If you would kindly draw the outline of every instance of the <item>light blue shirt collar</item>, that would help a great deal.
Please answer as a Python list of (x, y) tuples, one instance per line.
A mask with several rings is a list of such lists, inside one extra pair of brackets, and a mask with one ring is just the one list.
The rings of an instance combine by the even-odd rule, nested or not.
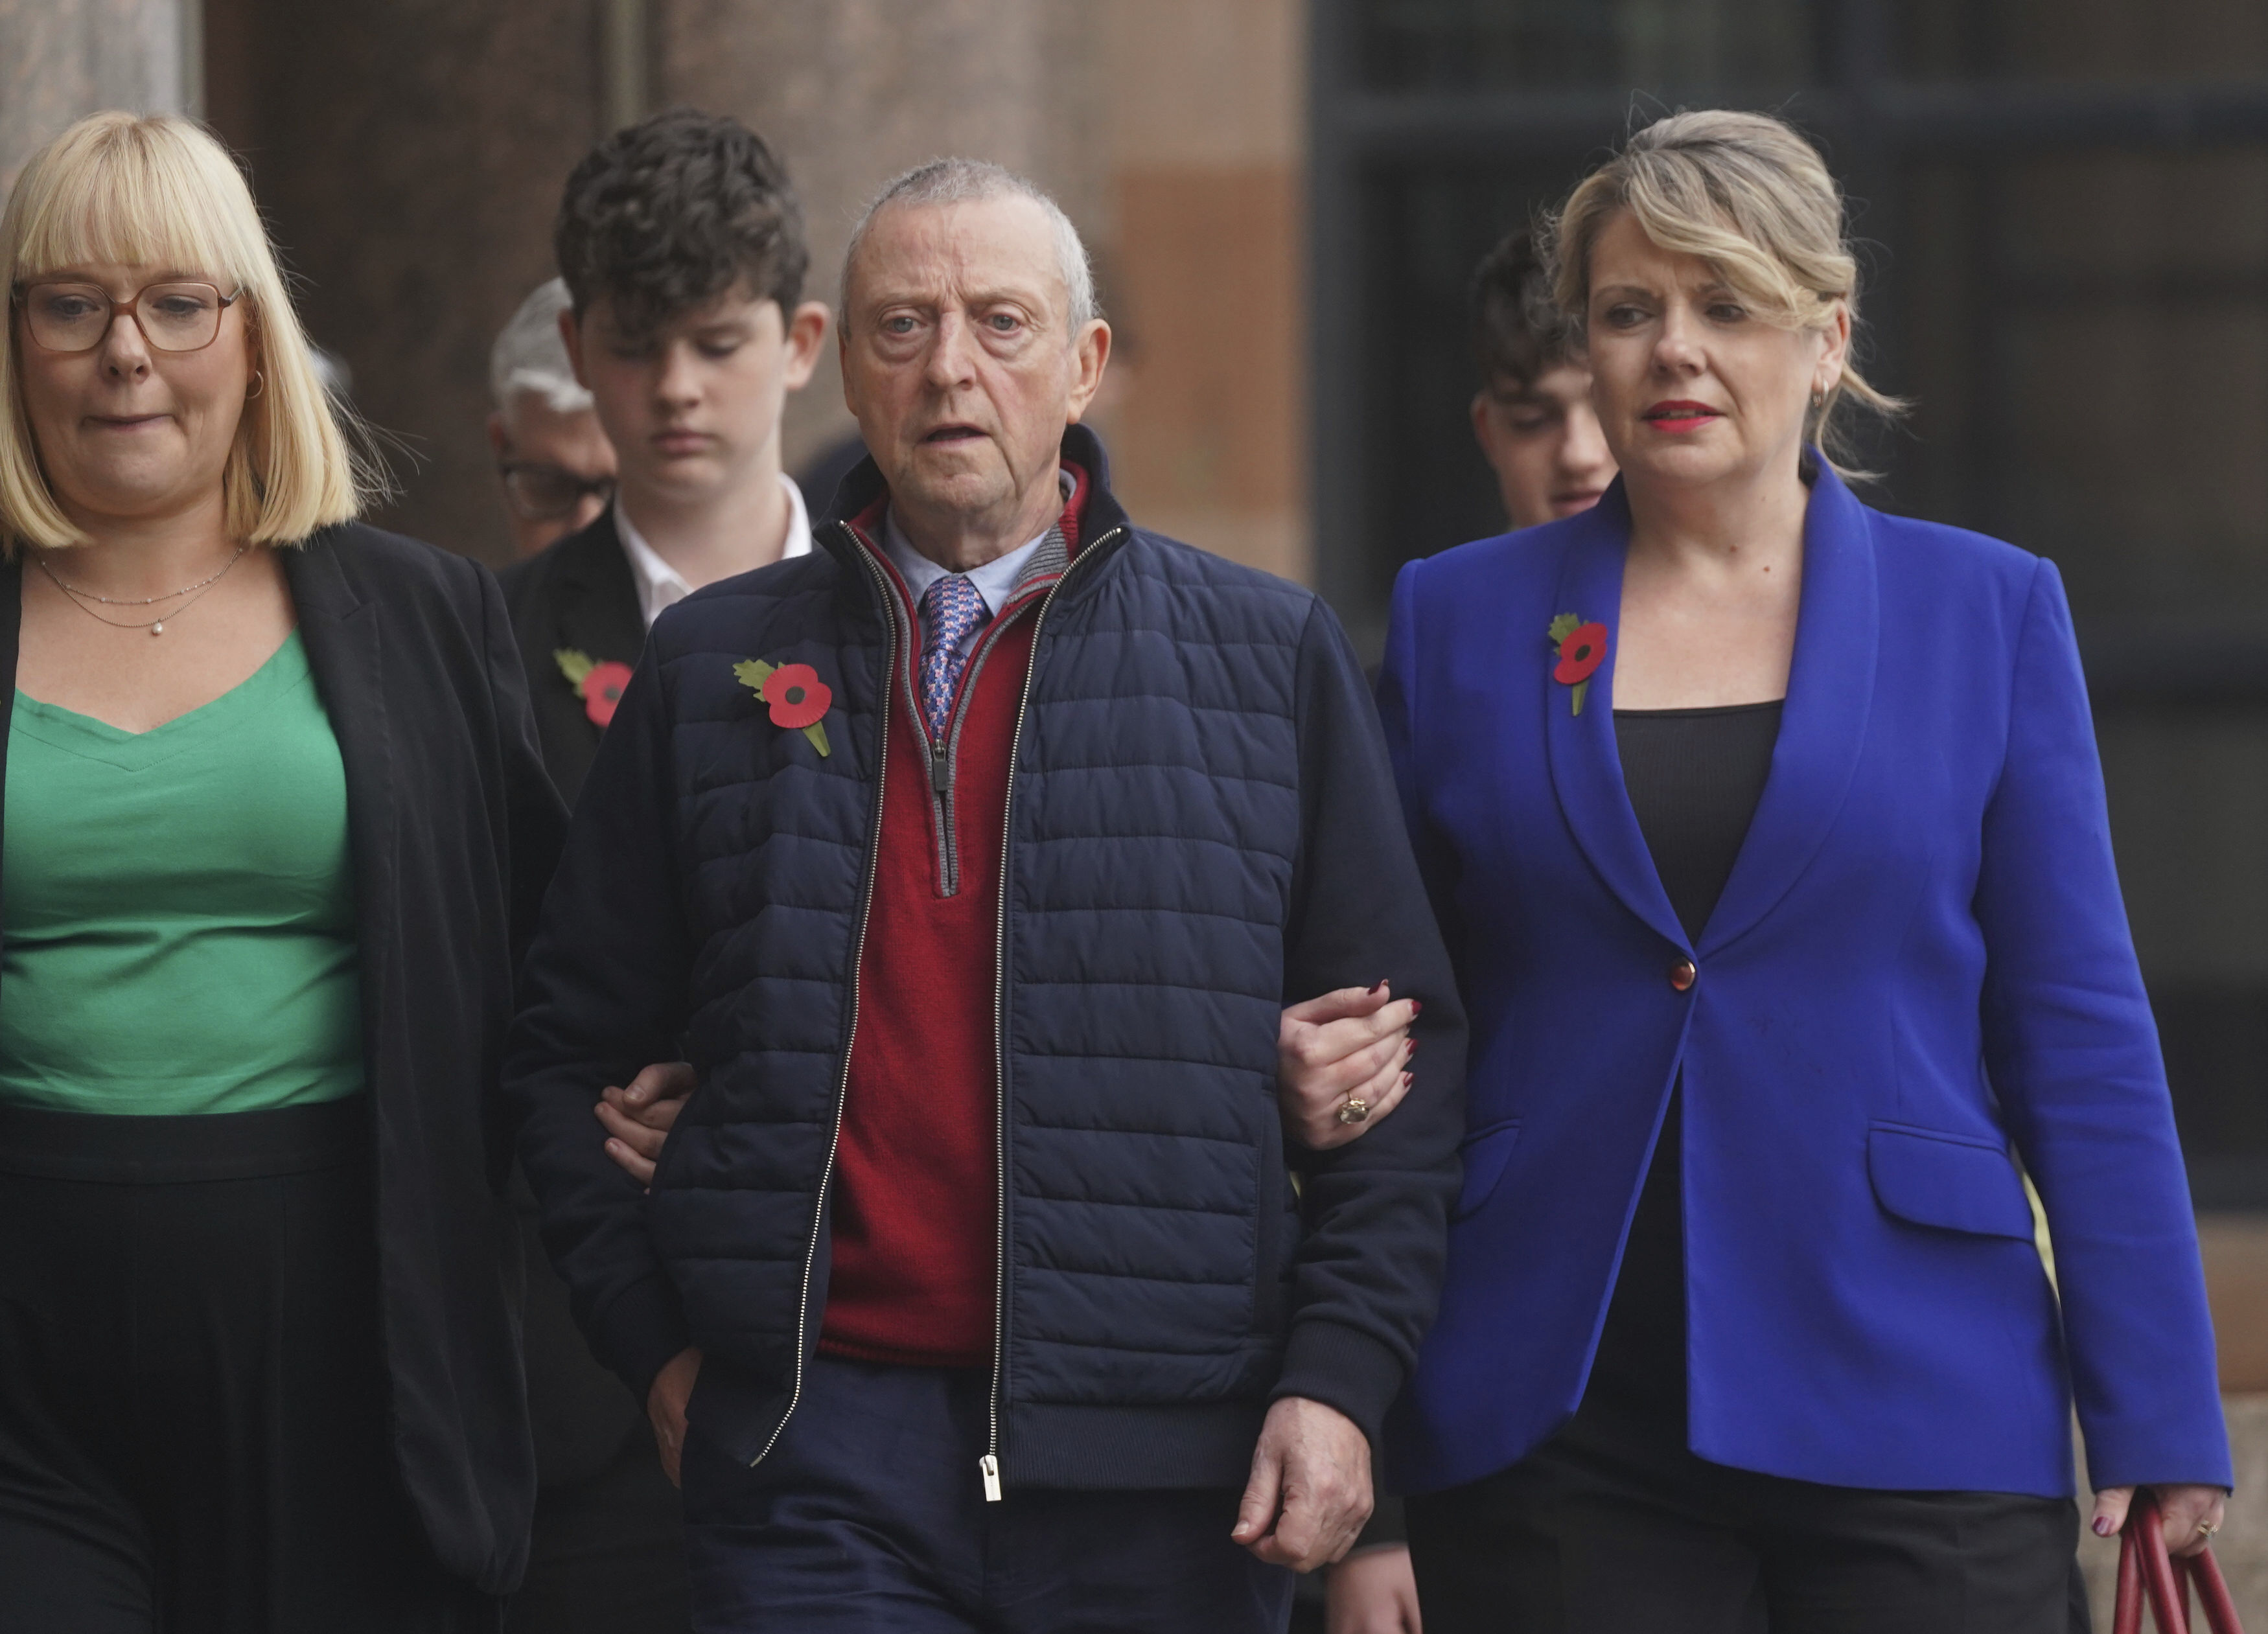
[[(1027, 563), (1047, 538), (1044, 533), (1019, 548), (969, 571), (966, 576), (983, 598), (990, 615), (997, 617), (1012, 596), (1014, 587)], [(886, 520), (882, 542), (885, 554), (904, 580), (917, 612), (920, 608), (923, 597), (932, 583), (949, 576), (949, 570), (920, 553), (902, 533), (893, 512)]]
[[(966, 576), (983, 598), (989, 614), (996, 618), (1012, 598), (1018, 580), (1054, 528), (1050, 528), (1013, 550), (968, 572)], [(885, 554), (905, 581), (918, 621), (922, 598), (931, 585), (950, 571), (917, 551), (901, 531), (893, 509), (886, 514), (881, 543)], [(1076, 486), (1070, 471), (1057, 470), (1058, 487), (1067, 505)], [(972, 649), (980, 631), (973, 629), (961, 644), (964, 651)]]

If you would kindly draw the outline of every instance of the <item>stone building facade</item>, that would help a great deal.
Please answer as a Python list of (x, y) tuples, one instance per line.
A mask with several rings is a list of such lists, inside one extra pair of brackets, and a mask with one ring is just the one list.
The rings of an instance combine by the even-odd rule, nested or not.
[[(0, 0), (0, 174), (77, 114), (107, 105), (198, 111), (243, 158), (300, 287), (311, 332), (350, 368), (356, 406), (387, 436), (401, 492), (379, 521), (493, 561), (506, 548), (483, 429), (488, 342), (526, 291), (552, 272), (548, 227), (564, 174), (598, 137), (638, 111), (680, 104), (739, 114), (781, 149), (806, 200), (814, 250), (813, 294), (831, 302), (842, 249), (859, 203), (894, 173), (943, 152), (988, 158), (1030, 174), (1058, 195), (1092, 244), (1120, 342), (1115, 382), (1098, 413), (1134, 512), (1163, 529), (1294, 578), (1308, 573), (1300, 381), (1304, 332), (1300, 210), (1302, 0), (497, 0), (477, 6), (409, 0), (328, 9), (266, 0)], [(792, 403), (784, 449), (791, 467), (851, 432), (830, 353), (818, 379)]]

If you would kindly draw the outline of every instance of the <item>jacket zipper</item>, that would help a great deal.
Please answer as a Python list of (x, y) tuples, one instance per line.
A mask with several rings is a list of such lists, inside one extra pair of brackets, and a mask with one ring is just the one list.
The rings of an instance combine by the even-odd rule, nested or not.
[[(814, 1207), (813, 1222), (800, 1283), (794, 1378), (789, 1403), (774, 1432), (749, 1466), (759, 1466), (777, 1443), (799, 1402), (806, 1362), (810, 1287), (828, 1192), (839, 1149), (851, 1057), (858, 1019), (859, 979), (878, 866), (887, 773), (887, 723), (892, 711), (887, 705), (881, 710), (867, 869), (852, 952), (850, 1015), (829, 1145)], [(887, 608), (893, 605), (889, 587), (862, 548), (858, 553)], [(885, 654), (895, 674), (898, 637), (897, 617), (892, 610)]]
[(996, 922), (996, 1240), (995, 1343), (988, 1409), (988, 1446), (979, 1465), (985, 1502), (1002, 1502), (1003, 1491), (998, 1460), (1000, 1413), (1005, 1371), (1005, 1337), (1007, 1317), (1005, 1292), (1008, 1210), (1008, 1115), (1006, 1091), (1005, 935), (1012, 837), (1013, 802), (1022, 734), (1039, 665), (1045, 620), (1057, 595), (1086, 561), (1097, 559), (1123, 530), (1116, 527), (1101, 535), (1075, 558), (1042, 597), (1036, 610), (1031, 660), (1027, 665), (1012, 733), (1003, 806), (1003, 839)]
[[(958, 748), (965, 717), (965, 704), (974, 697), (977, 679), (1000, 632), (1022, 615), (1022, 609), (1012, 609), (1005, 616), (994, 620), (981, 637), (961, 678), (944, 741), (924, 741), (930, 755), (931, 787), (939, 842), (939, 894), (947, 898), (959, 894), (960, 880), (954, 788)], [(915, 703), (909, 681), (907, 688), (909, 705)], [(921, 719), (917, 708), (915, 719)]]

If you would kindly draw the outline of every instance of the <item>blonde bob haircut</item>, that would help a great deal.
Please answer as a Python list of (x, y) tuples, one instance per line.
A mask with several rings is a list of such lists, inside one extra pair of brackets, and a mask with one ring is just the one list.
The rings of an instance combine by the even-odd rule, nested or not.
[(104, 112), (79, 121), (39, 151), (24, 168), (0, 217), (0, 285), (11, 294), (11, 321), (0, 328), (0, 372), (7, 395), (0, 417), (0, 546), (11, 558), (21, 543), (56, 549), (90, 542), (60, 508), (41, 468), (26, 408), (14, 298), (26, 281), (70, 268), (105, 262), (205, 275), (239, 298), (260, 382), (246, 405), (223, 476), (226, 530), (233, 540), (268, 545), (298, 543), (320, 528), (356, 516), (364, 497), (383, 484), (361, 427), (323, 388), (267, 233), (243, 176), (224, 147), (196, 123), (180, 116)]
[[(1554, 301), (1580, 336), (1588, 313), (1591, 253), (1602, 230), (1617, 213), (1627, 210), (1654, 246), (1701, 258), (1763, 320), (1789, 330), (1819, 330), (1831, 326), (1837, 308), (1848, 311), (1856, 341), (1859, 267), (1844, 227), (1844, 196), (1815, 146), (1785, 121), (1767, 115), (1722, 110), (1679, 111), (1634, 133), (1620, 151), (1582, 180), (1545, 229), (1550, 242)], [(1868, 384), (1847, 354), (1840, 377), (1809, 409), (1804, 432), (1846, 480), (1865, 477), (1835, 460), (1851, 451), (1848, 432), (1837, 411), (1846, 401), (1886, 419), (1901, 415), (1906, 405)]]

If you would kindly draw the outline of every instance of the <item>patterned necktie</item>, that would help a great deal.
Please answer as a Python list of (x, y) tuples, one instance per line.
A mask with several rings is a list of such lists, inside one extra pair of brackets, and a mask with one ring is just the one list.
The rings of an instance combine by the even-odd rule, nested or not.
[(965, 574), (951, 574), (934, 581), (923, 594), (919, 607), (924, 638), (920, 673), (922, 709), (933, 742), (944, 741), (957, 686), (966, 661), (961, 648), (966, 638), (990, 621), (991, 615), (980, 592)]

